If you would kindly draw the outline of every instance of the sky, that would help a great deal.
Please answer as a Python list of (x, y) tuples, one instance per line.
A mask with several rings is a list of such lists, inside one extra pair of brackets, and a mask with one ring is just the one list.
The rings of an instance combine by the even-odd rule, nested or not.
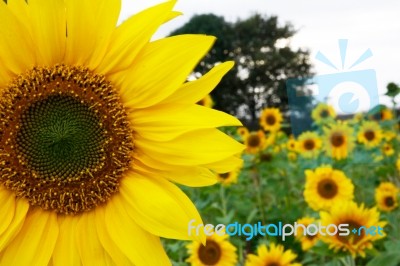
[[(400, 1), (396, 0), (377, 1), (373, 0), (328, 0), (278, 0), (178, 0), (175, 10), (184, 14), (162, 26), (155, 35), (154, 39), (165, 37), (173, 30), (180, 27), (196, 14), (212, 13), (223, 16), (228, 21), (235, 22), (238, 18), (245, 19), (255, 13), (270, 15), (276, 15), (281, 25), (288, 23), (293, 25), (297, 32), (291, 39), (276, 45), (288, 45), (293, 48), (301, 48), (310, 50), (310, 58), (317, 77), (322, 77), (319, 82), (324, 82), (324, 77), (334, 77), (338, 83), (327, 91), (321, 92), (319, 88), (324, 88), (323, 84), (314, 85), (313, 89), (318, 99), (323, 98), (328, 94), (329, 102), (341, 113), (366, 110), (378, 103), (390, 104), (389, 98), (383, 95), (386, 91), (386, 85), (390, 82), (400, 83)], [(122, 0), (122, 10), (120, 21), (146, 8), (162, 2), (164, 0)], [(365, 51), (369, 55), (366, 59), (350, 69), (350, 68)], [(335, 68), (317, 59), (322, 54)], [(338, 44), (340, 39), (347, 40), (347, 50), (342, 40), (342, 56)], [(396, 101), (400, 106), (400, 97), (396, 97)], [(345, 61), (342, 68), (342, 57)]]

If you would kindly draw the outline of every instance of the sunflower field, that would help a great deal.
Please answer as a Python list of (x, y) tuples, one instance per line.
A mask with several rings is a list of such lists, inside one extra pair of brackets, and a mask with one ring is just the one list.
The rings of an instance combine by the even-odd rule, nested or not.
[[(312, 130), (304, 132), (296, 137), (283, 131), (288, 125), (278, 108), (265, 108), (260, 115), (259, 129), (251, 131), (245, 127), (233, 128), (224, 128), (226, 132), (245, 145), (245, 151), (240, 155), (243, 160), (242, 166), (234, 171), (218, 174), (218, 184), (210, 187), (184, 190), (194, 202), (203, 218), (204, 224), (240, 224), (261, 225), (276, 224), (329, 225), (347, 224), (349, 230), (372, 227), (381, 231), (373, 233), (362, 230), (345, 236), (338, 235), (304, 234), (303, 227), (297, 227), (296, 233), (283, 239), (280, 235), (265, 235), (248, 232), (240, 234), (219, 236), (215, 234), (208, 236), (205, 247), (199, 242), (185, 242), (165, 241), (167, 252), (174, 261), (174, 265), (244, 265), (249, 266), (266, 265), (270, 266), (281, 265), (327, 265), (332, 266), (353, 265), (400, 265), (400, 211), (398, 207), (400, 179), (399, 134), (399, 123), (394, 111), (381, 105), (368, 112), (355, 114), (351, 119), (341, 120), (332, 107), (324, 103), (319, 103), (312, 112), (313, 125)], [(200, 103), (211, 102), (209, 98)]]

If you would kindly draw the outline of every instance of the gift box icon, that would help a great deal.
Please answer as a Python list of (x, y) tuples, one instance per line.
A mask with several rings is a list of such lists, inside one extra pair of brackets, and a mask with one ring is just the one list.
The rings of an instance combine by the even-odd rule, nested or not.
[[(311, 96), (319, 102), (324, 102), (328, 101), (336, 110), (339, 114), (346, 115), (362, 111), (366, 111), (379, 104), (379, 98), (376, 74), (375, 70), (369, 69), (352, 71), (351, 69), (360, 64), (372, 56), (371, 50), (367, 49), (349, 68), (345, 69), (345, 63), (348, 41), (342, 39), (338, 41), (342, 65), (341, 69), (331, 63), (331, 61), (320, 52), (317, 53), (316, 59), (325, 64), (335, 69), (336, 73), (320, 75), (313, 77), (297, 79), (287, 79), (286, 84), (291, 115), (290, 117), (293, 134), (297, 135), (306, 130), (310, 129), (312, 123), (310, 115), (312, 108), (310, 101)], [(304, 88), (309, 86), (312, 87), (313, 91), (312, 95), (304, 95)]]

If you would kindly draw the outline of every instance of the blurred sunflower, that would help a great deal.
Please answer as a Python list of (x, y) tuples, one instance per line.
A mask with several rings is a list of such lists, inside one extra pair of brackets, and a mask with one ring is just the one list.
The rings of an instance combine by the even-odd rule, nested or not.
[(245, 140), (249, 133), (249, 130), (245, 127), (238, 127), (237, 130), (237, 134), (243, 139), (241, 140)]
[(297, 256), (290, 250), (284, 251), (284, 247), (281, 245), (276, 245), (273, 243), (268, 247), (264, 244), (260, 245), (257, 249), (257, 255), (249, 254), (246, 260), (245, 266), (301, 266), (301, 264), (293, 262)]
[(370, 148), (378, 146), (381, 141), (383, 136), (382, 131), (378, 123), (374, 121), (365, 121), (361, 126), (357, 135), (358, 142), (363, 143), (366, 147)]
[(393, 114), (391, 110), (386, 107), (384, 107), (378, 112), (373, 115), (370, 116), (370, 119), (377, 121), (381, 121), (389, 120), (393, 119)]
[(289, 151), (296, 152), (297, 150), (297, 143), (296, 139), (292, 136), (290, 136), (286, 144), (286, 146)]
[(354, 142), (353, 131), (348, 125), (338, 122), (339, 123), (329, 125), (331, 126), (323, 129), (325, 134), (324, 139), (324, 146), (327, 154), (333, 158), (339, 160), (347, 158), (349, 154), (354, 148)]
[(319, 103), (313, 110), (311, 115), (313, 120), (318, 124), (323, 124), (330, 121), (334, 118), (336, 117), (336, 113), (332, 106), (329, 105), (324, 103)]
[(396, 162), (396, 167), (399, 172), (400, 170), (400, 158), (399, 156)]
[(287, 155), (289, 160), (292, 161), (296, 161), (297, 159), (297, 154), (294, 152), (288, 152), (288, 154)]
[(207, 95), (198, 101), (197, 104), (205, 107), (212, 108), (214, 104), (213, 100), (211, 96), (212, 95), (207, 94)]
[(283, 120), (282, 114), (278, 108), (266, 108), (261, 112), (260, 123), (261, 127), (266, 131), (276, 132), (277, 131), (281, 128), (281, 124)]
[(315, 235), (313, 231), (312, 234), (307, 234), (302, 226), (298, 225), (303, 225), (306, 229), (309, 225), (317, 223), (316, 222), (318, 221), (314, 218), (310, 217), (304, 217), (296, 221), (298, 226), (297, 229), (295, 236), (296, 239), (301, 242), (301, 246), (303, 251), (306, 251), (313, 247), (318, 241), (320, 237), (318, 230), (315, 231)]
[(382, 153), (386, 156), (388, 157), (394, 154), (395, 152), (395, 150), (394, 150), (392, 145), (389, 143), (384, 143), (381, 149), (382, 149)]
[[(358, 255), (365, 257), (365, 249), (372, 249), (373, 245), (373, 241), (383, 238), (385, 235), (383, 228), (387, 223), (379, 220), (379, 213), (375, 208), (369, 209), (364, 207), (363, 205), (359, 206), (354, 202), (350, 201), (346, 201), (339, 204), (335, 204), (331, 209), (330, 212), (320, 212), (321, 224), (325, 226), (332, 224), (338, 226), (341, 224), (349, 224), (348, 229), (351, 231), (349, 235), (345, 236), (337, 234), (333, 236), (327, 235), (320, 238), (328, 244), (330, 249), (332, 249), (336, 252), (340, 250), (346, 252), (348, 252), (354, 257)], [(364, 229), (360, 228), (364, 226), (364, 228), (369, 228), (373, 226), (377, 228), (382, 228), (382, 230), (374, 235), (370, 234), (366, 234)], [(353, 230), (358, 231), (359, 233), (352, 233)]]
[(190, 265), (195, 266), (232, 266), (236, 265), (237, 261), (236, 247), (231, 244), (228, 239), (228, 233), (221, 236), (215, 233), (210, 236), (207, 236), (206, 244), (204, 245), (199, 241), (194, 241), (187, 245), (187, 249), (190, 256), (186, 261), (190, 263)]
[(266, 144), (266, 140), (264, 132), (262, 130), (258, 130), (258, 131), (255, 132), (255, 131), (250, 132), (245, 139), (244, 143), (246, 147), (246, 151), (249, 153), (254, 154), (259, 152), (264, 149)]
[(394, 131), (388, 130), (383, 132), (383, 137), (386, 141), (390, 141), (394, 139), (397, 135)]
[(314, 157), (318, 154), (320, 149), (322, 145), (322, 142), (320, 138), (317, 133), (308, 131), (307, 132), (303, 132), (298, 138), (298, 147), (300, 154), (304, 157), (309, 158)]
[(234, 155), (241, 152), (243, 146), (214, 128), (229, 125), (241, 125), (238, 120), (226, 114), (195, 104), (214, 88), (233, 63), (222, 63), (198, 80), (185, 83), (186, 78), (215, 41), (214, 37), (199, 35), (181, 35), (150, 42), (151, 37), (160, 25), (180, 14), (171, 10), (176, 1), (169, 1), (148, 9), (128, 19), (116, 28), (122, 2), (105, 0), (33, 1), (11, 0), (6, 4), (0, 0), (0, 9), (2, 37), (0, 41), (0, 125), (0, 190), (2, 223), (0, 229), (0, 265), (171, 265), (158, 238), (188, 239), (187, 224), (191, 219), (201, 220), (196, 208), (184, 193), (170, 181), (190, 186), (204, 186), (217, 182), (214, 172), (227, 172), (237, 167), (241, 161)]
[(377, 203), (377, 205), (380, 210), (388, 212), (392, 211), (397, 208), (398, 204), (398, 200), (399, 190), (393, 183), (389, 182), (382, 182), (375, 190), (375, 199)]
[(342, 171), (334, 169), (330, 166), (322, 166), (315, 169), (315, 171), (309, 170), (305, 170), (306, 178), (304, 196), (305, 200), (312, 209), (317, 210), (322, 210), (320, 209), (328, 210), (337, 203), (346, 200), (353, 200), (353, 195), (354, 187), (351, 181)]
[(218, 173), (217, 176), (219, 183), (223, 184), (224, 185), (229, 185), (233, 183), (236, 183), (238, 178), (239, 172), (240, 174), (241, 167), (239, 167), (229, 172), (222, 173)]

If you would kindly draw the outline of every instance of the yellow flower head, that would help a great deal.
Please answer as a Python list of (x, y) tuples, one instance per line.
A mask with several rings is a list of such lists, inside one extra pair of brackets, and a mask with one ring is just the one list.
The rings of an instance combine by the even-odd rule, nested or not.
[(322, 144), (322, 142), (320, 138), (317, 133), (308, 131), (307, 132), (303, 132), (298, 138), (298, 149), (301, 155), (307, 158), (309, 158), (317, 156), (321, 148)]
[(382, 182), (375, 190), (375, 199), (377, 203), (378, 208), (383, 211), (389, 212), (397, 208), (398, 204), (398, 198), (399, 192), (400, 190), (393, 183), (389, 182)]
[(210, 236), (207, 236), (206, 243), (204, 246), (200, 241), (194, 241), (187, 245), (187, 249), (190, 256), (187, 260), (192, 266), (215, 266), (219, 265), (224, 266), (235, 266), (237, 262), (236, 247), (229, 242), (227, 233), (221, 236), (214, 232), (214, 234)]
[(205, 107), (212, 108), (214, 104), (213, 100), (211, 96), (211, 95), (207, 94), (209, 95), (207, 95), (203, 98), (197, 102), (197, 104)]
[[(321, 222), (322, 226), (327, 226), (331, 224), (338, 226), (341, 224), (348, 224), (349, 235), (345, 236), (337, 234), (333, 236), (327, 235), (320, 238), (330, 246), (328, 247), (336, 251), (342, 250), (340, 251), (349, 252), (354, 257), (358, 255), (365, 257), (365, 249), (371, 249), (373, 246), (373, 241), (386, 237), (383, 228), (386, 224), (386, 222), (379, 221), (379, 213), (375, 208), (369, 209), (364, 207), (363, 205), (359, 206), (355, 203), (351, 201), (347, 201), (336, 204), (331, 208), (330, 212), (320, 212)], [(369, 228), (375, 225), (377, 231), (375, 235), (365, 233), (365, 228)], [(358, 234), (354, 234), (355, 231)]]
[(262, 128), (266, 131), (276, 132), (277, 131), (281, 128), (281, 124), (283, 120), (282, 114), (278, 108), (267, 108), (262, 111), (260, 119), (260, 124)]
[(382, 131), (378, 123), (374, 121), (365, 121), (360, 128), (358, 133), (357, 136), (358, 142), (363, 143), (366, 147), (370, 148), (378, 146), (381, 141), (383, 136)]
[(168, 1), (138, 13), (117, 26), (122, 1), (94, 0), (37, 0), (33, 1), (11, 0), (6, 4), (0, 0), (1, 33), (0, 44), (0, 196), (1, 202), (0, 265), (171, 265), (158, 237), (204, 240), (206, 236), (188, 237), (187, 224), (191, 219), (202, 220), (194, 205), (175, 183), (192, 186), (212, 185), (217, 181), (214, 172), (228, 172), (239, 166), (241, 161), (235, 156), (245, 148), (216, 128), (223, 126), (242, 125), (237, 119), (224, 113), (195, 104), (205, 97), (232, 66), (233, 62), (221, 63), (196, 81), (184, 82), (215, 41), (214, 37), (202, 35), (182, 35), (151, 41), (152, 35), (161, 25), (180, 14), (173, 10), (175, 1)]
[(257, 131), (254, 131), (249, 133), (245, 139), (244, 143), (246, 147), (246, 151), (253, 154), (257, 153), (264, 149), (266, 144), (266, 140), (264, 132), (261, 130)]
[(395, 150), (394, 150), (392, 145), (389, 143), (384, 143), (381, 149), (382, 149), (382, 153), (386, 156), (390, 156), (394, 154)]
[(354, 187), (351, 181), (342, 171), (334, 169), (330, 166), (322, 166), (314, 170), (305, 170), (306, 180), (304, 195), (305, 200), (313, 210), (328, 210), (338, 202), (345, 200), (353, 200), (353, 195)]
[(245, 127), (238, 127), (237, 129), (237, 133), (240, 137), (241, 135), (242, 140), (245, 140), (249, 133), (249, 130)]
[[(301, 242), (301, 246), (303, 251), (306, 251), (313, 247), (318, 241), (320, 239), (320, 235), (318, 231), (314, 232), (312, 233), (314, 234), (307, 234), (302, 226), (297, 226), (297, 229), (295, 238), (299, 241)], [(310, 217), (304, 217), (296, 221), (298, 225), (302, 225), (307, 228), (307, 226), (312, 225), (310, 224), (314, 224), (318, 221), (314, 218)]]
[(314, 110), (313, 110), (311, 115), (314, 121), (318, 124), (323, 124), (327, 122), (336, 117), (336, 113), (333, 107), (324, 103), (319, 103)]
[(293, 262), (296, 259), (297, 255), (290, 250), (285, 251), (283, 245), (276, 245), (272, 243), (268, 248), (265, 244), (260, 245), (257, 249), (257, 255), (249, 254), (246, 260), (245, 266), (273, 266), (277, 265), (282, 266), (301, 266), (301, 264)]
[(289, 151), (296, 152), (298, 147), (298, 145), (296, 140), (292, 135), (288, 140), (286, 144), (286, 146)]
[(386, 107), (385, 107), (379, 111), (375, 114), (371, 116), (370, 115), (370, 119), (377, 121), (382, 121), (389, 120), (393, 119), (393, 112), (389, 109)]
[(330, 127), (324, 127), (324, 147), (328, 155), (335, 159), (339, 160), (347, 158), (349, 154), (354, 148), (354, 143), (353, 130), (349, 126), (339, 122), (338, 123), (330, 125)]
[(399, 172), (400, 170), (400, 158), (399, 156), (396, 162), (396, 167)]
[(233, 170), (229, 172), (222, 173), (218, 173), (217, 176), (219, 182), (224, 185), (230, 185), (237, 182), (238, 177), (241, 170), (241, 167), (237, 167), (239, 168)]
[(288, 152), (287, 156), (288, 154), (288, 159), (291, 161), (296, 161), (297, 157), (297, 154), (294, 152)]

